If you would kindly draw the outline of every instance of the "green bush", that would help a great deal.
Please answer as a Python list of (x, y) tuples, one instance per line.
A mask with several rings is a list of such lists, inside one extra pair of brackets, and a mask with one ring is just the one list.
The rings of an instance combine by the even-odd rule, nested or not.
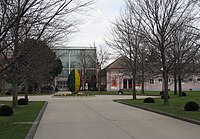
[(28, 105), (28, 100), (24, 98), (20, 98), (18, 101), (18, 105)]
[(142, 101), (145, 103), (155, 103), (155, 100), (153, 98), (149, 97), (147, 98), (146, 98)]
[(198, 111), (199, 107), (199, 106), (196, 102), (192, 101), (190, 101), (186, 103), (185, 108), (184, 106), (185, 111)]
[(11, 92), (6, 92), (6, 95), (11, 95)]
[(10, 116), (14, 113), (11, 107), (6, 105), (4, 105), (0, 107), (0, 115), (3, 116)]
[(184, 92), (182, 92), (182, 96), (186, 96), (188, 95)]

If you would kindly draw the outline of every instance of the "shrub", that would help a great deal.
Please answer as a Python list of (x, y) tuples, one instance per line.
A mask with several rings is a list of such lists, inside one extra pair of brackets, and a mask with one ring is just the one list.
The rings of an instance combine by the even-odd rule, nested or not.
[(185, 108), (184, 106), (185, 111), (198, 111), (199, 107), (199, 106), (196, 102), (190, 101), (186, 103)]
[(48, 93), (53, 93), (54, 92), (54, 88), (51, 86), (44, 86), (41, 88), (41, 92)]
[(155, 100), (153, 98), (149, 97), (147, 98), (146, 98), (142, 101), (145, 103), (155, 103)]
[(186, 96), (188, 95), (184, 92), (182, 92), (182, 96)]
[(20, 98), (18, 101), (18, 105), (28, 105), (28, 100), (24, 98)]
[(3, 116), (10, 116), (14, 113), (11, 107), (6, 105), (4, 105), (0, 107), (0, 115)]
[(11, 95), (11, 93), (10, 92), (6, 92), (6, 95)]

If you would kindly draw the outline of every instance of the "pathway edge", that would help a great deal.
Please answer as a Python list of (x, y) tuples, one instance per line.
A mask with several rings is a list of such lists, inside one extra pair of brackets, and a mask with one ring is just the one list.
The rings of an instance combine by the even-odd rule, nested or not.
[(33, 139), (35, 134), (40, 122), (46, 108), (48, 104), (48, 103), (46, 100), (45, 102), (37, 117), (29, 131), (25, 138), (26, 139)]
[(200, 125), (200, 121), (195, 120), (183, 117), (168, 113), (159, 111), (157, 110), (152, 109), (143, 107), (141, 106), (136, 105), (132, 104), (128, 104), (117, 100), (112, 100), (115, 102), (123, 104), (134, 107), (138, 108), (152, 112), (166, 116), (174, 118), (180, 120), (187, 122), (189, 122), (195, 124)]

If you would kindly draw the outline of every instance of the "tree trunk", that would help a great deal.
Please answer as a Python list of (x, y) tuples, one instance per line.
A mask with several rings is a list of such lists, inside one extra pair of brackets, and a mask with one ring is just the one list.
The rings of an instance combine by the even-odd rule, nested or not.
[[(162, 62), (163, 72), (164, 86), (163, 85), (164, 89), (164, 105), (169, 105), (168, 94), (168, 71), (166, 61), (165, 54), (165, 50), (164, 48), (161, 52), (161, 56)], [(163, 48), (162, 46), (161, 48)]]
[(144, 91), (144, 80), (142, 80), (141, 93), (141, 94), (145, 94)]
[[(133, 93), (133, 99), (136, 99), (136, 81), (135, 83), (136, 75), (136, 71), (137, 73), (136, 68), (137, 64), (136, 66), (137, 62), (136, 59), (137, 61), (137, 54), (134, 58), (133, 68), (132, 66), (133, 70), (132, 68), (132, 75), (133, 87), (133, 91), (132, 89)], [(131, 60), (131, 62), (132, 62), (132, 61)]]
[(41, 89), (41, 85), (40, 82), (38, 88), (40, 89), (38, 90), (40, 95), (42, 91)]
[(98, 90), (100, 93), (101, 89), (101, 69), (99, 69), (97, 77), (98, 77)]
[(166, 68), (164, 68), (163, 71), (164, 87), (164, 105), (169, 105), (168, 94), (168, 73)]
[(141, 90), (141, 94), (144, 94), (144, 65), (142, 61), (142, 83)]
[(177, 65), (175, 61), (174, 72), (174, 95), (177, 95)]
[(183, 96), (182, 95), (182, 78), (181, 71), (182, 73), (181, 69), (180, 60), (178, 58), (178, 83), (179, 93), (179, 97)]
[(142, 52), (142, 83), (141, 94), (144, 94), (144, 52)]
[[(83, 71), (84, 69), (83, 73), (84, 71), (83, 75), (84, 73), (83, 86), (83, 90), (85, 90), (86, 78), (86, 70), (85, 65)], [(88, 89), (89, 89), (89, 88), (88, 87)]]
[(135, 84), (136, 86), (135, 82), (135, 81), (136, 80), (132, 79), (133, 83), (133, 87), (132, 91), (133, 99), (136, 99), (136, 91)]
[[(17, 107), (17, 99), (18, 101), (17, 92), (17, 77), (19, 76), (16, 71), (17, 71), (17, 63), (14, 63), (13, 67), (12, 71), (13, 69), (13, 99), (12, 106), (13, 108)], [(19, 52), (18, 53), (19, 49), (18, 51), (19, 47), (19, 31), (20, 17), (16, 22), (16, 24), (14, 28), (14, 33), (13, 31), (14, 35), (13, 33), (14, 37), (13, 35), (14, 47), (13, 56), (14, 58), (17, 57)], [(17, 14), (19, 15), (20, 10), (18, 6), (17, 12), (18, 12)]]
[(12, 108), (16, 108), (17, 106), (17, 102), (18, 98), (17, 93), (17, 84), (15, 80), (13, 80), (13, 91), (12, 89), (13, 93), (12, 106)]
[(25, 99), (29, 100), (28, 99), (28, 93), (29, 85), (27, 80), (26, 78), (24, 82), (25, 86)]
[(177, 81), (176, 74), (174, 74), (174, 95), (177, 95)]
[[(180, 71), (178, 72), (178, 88), (179, 88), (179, 97), (181, 97), (182, 96), (182, 77), (181, 77), (181, 72)], [(180, 69), (179, 69), (180, 70)]]
[[(134, 60), (134, 63), (133, 63), (133, 61), (130, 61), (131, 62), (131, 65), (133, 65), (133, 66), (131, 66), (131, 71), (133, 71), (131, 72), (132, 73), (132, 82), (134, 83), (132, 85), (134, 85), (132, 86), (132, 97), (133, 97), (133, 99), (136, 99), (136, 89), (135, 86), (136, 86), (135, 79), (136, 78), (135, 60)], [(133, 64), (134, 64), (134, 65)], [(134, 66), (134, 67), (133, 66)]]

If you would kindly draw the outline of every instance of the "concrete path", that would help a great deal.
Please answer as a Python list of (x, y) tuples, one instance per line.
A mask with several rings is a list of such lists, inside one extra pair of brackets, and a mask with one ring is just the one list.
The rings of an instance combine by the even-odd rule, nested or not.
[(45, 100), (49, 102), (39, 126), (35, 135), (34, 139), (200, 139), (200, 126), (171, 118), (150, 112), (117, 103), (112, 101), (113, 99), (124, 98), (131, 98), (131, 96), (100, 96), (84, 98), (59, 98), (47, 96), (42, 96), (36, 97), (30, 97), (30, 100)]

